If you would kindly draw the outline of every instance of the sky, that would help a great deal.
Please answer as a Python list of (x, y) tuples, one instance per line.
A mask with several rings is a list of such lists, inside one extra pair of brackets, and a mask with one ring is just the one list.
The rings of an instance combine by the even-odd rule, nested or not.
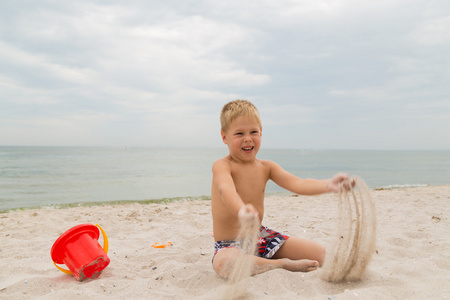
[(262, 120), (263, 148), (334, 149), (382, 149), (405, 150), (450, 149), (450, 2), (446, 0), (381, 0), (377, 1), (355, 0), (284, 0), (278, 1), (154, 0), (103, 1), (16, 0), (3, 2), (0, 12), (0, 145), (150, 147), (225, 147), (221, 141), (219, 115), (224, 104), (235, 99), (247, 99), (258, 107)]

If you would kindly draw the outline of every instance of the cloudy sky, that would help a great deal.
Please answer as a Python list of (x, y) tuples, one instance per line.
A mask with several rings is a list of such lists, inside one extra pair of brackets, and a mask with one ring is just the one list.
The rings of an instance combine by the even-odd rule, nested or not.
[(350, 0), (215, 1), (209, 0), (186, 1), (182, 0), (74, 1), (44, 0), (24, 1), (3, 1), (0, 13), (0, 145), (124, 146), (191, 147), (222, 147), (219, 131), (219, 111), (226, 102), (237, 98), (250, 100), (259, 108), (263, 124), (263, 147), (276, 148), (350, 149), (450, 149), (450, 2), (446, 0), (386, 0), (372, 1)]

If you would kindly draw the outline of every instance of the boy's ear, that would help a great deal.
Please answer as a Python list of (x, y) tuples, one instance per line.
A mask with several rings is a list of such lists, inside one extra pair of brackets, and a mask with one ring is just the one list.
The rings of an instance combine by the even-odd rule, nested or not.
[(221, 134), (222, 138), (224, 144), (227, 144), (226, 136), (224, 132), (224, 131), (221, 130)]

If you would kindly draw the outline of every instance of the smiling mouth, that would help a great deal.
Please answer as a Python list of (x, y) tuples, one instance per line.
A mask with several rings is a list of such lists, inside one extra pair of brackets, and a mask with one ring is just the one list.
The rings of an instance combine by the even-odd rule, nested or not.
[(250, 151), (254, 149), (253, 145), (252, 147), (243, 147), (242, 150), (246, 151)]

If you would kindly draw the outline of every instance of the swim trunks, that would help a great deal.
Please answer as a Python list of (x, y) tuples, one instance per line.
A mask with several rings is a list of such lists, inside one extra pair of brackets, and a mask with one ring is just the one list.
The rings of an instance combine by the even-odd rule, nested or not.
[[(289, 236), (270, 229), (264, 226), (261, 226), (258, 236), (257, 247), (257, 251), (256, 255), (265, 258), (272, 258), (273, 256), (280, 248), (289, 237)], [(214, 245), (215, 249), (214, 256), (221, 250), (227, 248), (233, 247), (235, 248), (242, 249), (240, 241), (230, 240), (225, 240), (221, 241), (216, 241)]]

